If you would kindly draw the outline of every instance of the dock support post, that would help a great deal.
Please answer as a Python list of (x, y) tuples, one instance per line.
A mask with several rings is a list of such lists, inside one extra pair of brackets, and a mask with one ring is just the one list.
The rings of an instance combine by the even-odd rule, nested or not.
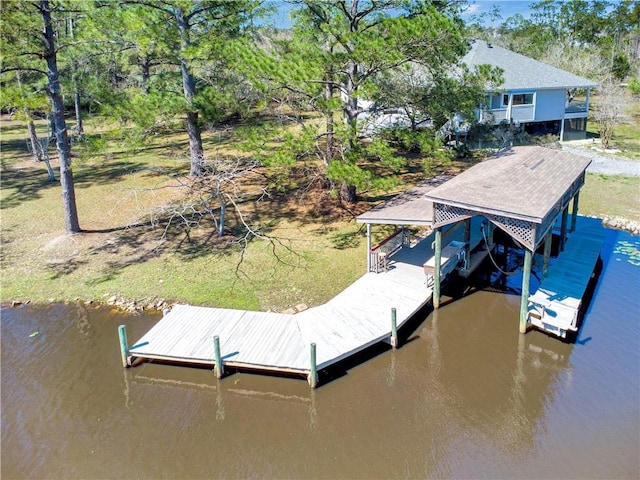
[(462, 268), (466, 269), (470, 264), (470, 250), (471, 228), (471, 219), (469, 218), (464, 220), (464, 240), (465, 245), (464, 249), (465, 257), (465, 263)]
[(397, 322), (397, 312), (395, 307), (394, 306), (391, 310), (391, 345), (395, 350), (398, 346)]
[(544, 246), (543, 271), (543, 278), (546, 278), (548, 275), (549, 264), (552, 244), (552, 232), (551, 230), (545, 235)]
[(526, 333), (528, 320), (528, 306), (529, 288), (533, 253), (527, 249), (525, 249), (525, 253), (523, 270), (522, 291), (521, 298), (520, 319), (519, 330), (522, 334)]
[(218, 379), (222, 378), (224, 371), (221, 354), (219, 335), (218, 337), (217, 335), (213, 337), (214, 345), (215, 364), (214, 371)]
[(484, 233), (488, 247), (493, 247), (494, 224), (490, 221), (487, 218), (486, 220), (482, 222), (481, 228)]
[(371, 266), (372, 268), (371, 261), (371, 224), (367, 223), (366, 225), (367, 247), (367, 273), (371, 272)]
[(567, 230), (568, 204), (563, 210), (562, 212), (561, 227), (561, 232), (559, 246), (560, 252), (564, 251), (565, 244), (566, 240)]
[(435, 228), (435, 253), (434, 251), (435, 258), (434, 279), (433, 292), (433, 303), (434, 309), (438, 309), (440, 305), (440, 295), (441, 265), (442, 243), (442, 233), (441, 228)]
[(578, 213), (579, 205), (579, 192), (578, 190), (573, 198), (572, 205), (572, 216), (571, 221), (570, 232), (571, 232), (575, 231)]
[(310, 349), (310, 372), (308, 378), (308, 382), (312, 389), (316, 388), (318, 381), (317, 371), (316, 356), (316, 344), (311, 342)]
[(130, 367), (128, 344), (126, 330), (126, 326), (121, 324), (118, 328), (120, 346), (122, 362), (124, 368)]

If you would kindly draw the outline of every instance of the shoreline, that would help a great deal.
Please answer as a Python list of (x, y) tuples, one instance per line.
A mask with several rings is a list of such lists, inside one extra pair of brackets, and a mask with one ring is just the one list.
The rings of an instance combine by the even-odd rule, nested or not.
[[(29, 299), (21, 300), (10, 300), (0, 304), (1, 308), (18, 308), (30, 305), (34, 305), (43, 306), (64, 303), (65, 304), (82, 304), (88, 307), (92, 306), (97, 308), (110, 306), (116, 308), (122, 312), (132, 314), (139, 313), (159, 313), (179, 302), (161, 298), (156, 298), (130, 299), (124, 296), (117, 294), (110, 294), (104, 295), (99, 299), (83, 299), (77, 298), (70, 300), (51, 299), (46, 302), (33, 302)], [(640, 235), (640, 223), (620, 217), (606, 217), (588, 216), (591, 218), (599, 218), (605, 227), (611, 229), (624, 231), (632, 235)]]

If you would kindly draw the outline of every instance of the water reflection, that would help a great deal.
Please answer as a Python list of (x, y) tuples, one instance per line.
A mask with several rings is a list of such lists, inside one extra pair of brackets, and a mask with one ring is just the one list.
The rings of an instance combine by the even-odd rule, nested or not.
[(480, 290), (433, 313), (420, 324), (400, 350), (386, 351), (312, 392), (305, 381), (236, 373), (219, 381), (209, 370), (146, 363), (124, 371), (120, 363), (117, 326), (124, 322), (133, 338), (138, 338), (159, 319), (159, 315), (124, 317), (107, 310), (83, 306), (31, 307), (1, 310), (2, 478), (425, 478), (598, 477), (637, 478), (640, 471), (640, 382), (639, 267), (630, 262), (629, 246), (638, 245), (638, 238), (611, 233), (604, 256), (605, 268), (581, 334), (582, 343), (566, 344), (538, 332), (518, 335), (519, 297)]

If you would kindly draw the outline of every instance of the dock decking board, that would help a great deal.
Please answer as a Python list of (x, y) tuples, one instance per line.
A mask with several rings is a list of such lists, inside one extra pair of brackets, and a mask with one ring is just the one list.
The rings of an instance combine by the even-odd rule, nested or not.
[(316, 359), (318, 368), (324, 368), (389, 337), (391, 332), (391, 309), (396, 308), (398, 329), (431, 299), (432, 289), (426, 286), (422, 264), (433, 255), (430, 237), (411, 248), (404, 248), (390, 258), (388, 271), (380, 273), (367, 273), (325, 304), (294, 314), (286, 314), (176, 305), (129, 350), (133, 357), (158, 359), (188, 363), (214, 364), (213, 335), (220, 338), (221, 354), (226, 365), (270, 370), (306, 373), (310, 371), (310, 344), (315, 343), (317, 347)]
[[(532, 324), (544, 330), (550, 331), (547, 326), (565, 331), (577, 329), (576, 319), (581, 306), (583, 297), (601, 251), (606, 232), (599, 219), (583, 217), (578, 217), (576, 230), (570, 235), (569, 239), (565, 245), (565, 249), (550, 265), (547, 277), (543, 279), (536, 292), (529, 296), (529, 319)], [(535, 315), (543, 317), (538, 319)]]
[[(396, 308), (397, 327), (401, 328), (418, 310), (431, 300), (432, 290), (426, 283), (423, 264), (434, 255), (431, 235), (410, 248), (405, 247), (390, 258), (387, 272), (367, 273), (326, 303), (295, 314), (286, 314), (176, 305), (128, 351), (132, 357), (167, 360), (179, 363), (198, 363), (215, 365), (213, 339), (216, 335), (220, 338), (221, 355), (225, 365), (263, 370), (294, 372), (305, 374), (310, 373), (310, 344), (316, 343), (316, 364), (319, 369), (325, 368), (391, 336), (391, 309)], [(481, 241), (480, 233), (472, 233), (471, 243), (475, 246)], [(480, 232), (479, 221), (473, 231)]]
[[(176, 305), (128, 351), (132, 357), (173, 361), (177, 363), (196, 363), (215, 365), (213, 337), (219, 336), (223, 361), (226, 366), (305, 374), (310, 372), (310, 344), (316, 343), (316, 363), (318, 369), (325, 368), (391, 336), (391, 309), (396, 308), (399, 329), (432, 298), (432, 288), (427, 286), (423, 265), (434, 255), (431, 235), (411, 248), (405, 247), (389, 259), (388, 270), (380, 273), (367, 273), (326, 303), (295, 314), (288, 314)], [(573, 269), (582, 260), (571, 251), (587, 244), (592, 249), (598, 246), (597, 232), (589, 235), (590, 222), (579, 221), (578, 230), (586, 230), (580, 235), (573, 233), (568, 245), (572, 245), (551, 265), (550, 272), (563, 268), (563, 262), (569, 262)], [(567, 297), (558, 308), (572, 308), (573, 304), (565, 292), (574, 293), (569, 283), (570, 274), (556, 288)], [(471, 249), (482, 241), (479, 226), (474, 223), (471, 230)], [(556, 277), (552, 277), (535, 294), (540, 293), (555, 281)], [(589, 269), (587, 260), (583, 268)]]

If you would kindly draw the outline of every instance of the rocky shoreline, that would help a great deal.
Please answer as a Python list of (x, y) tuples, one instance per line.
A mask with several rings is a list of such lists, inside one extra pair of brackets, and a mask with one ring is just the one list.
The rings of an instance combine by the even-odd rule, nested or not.
[(602, 221), (604, 226), (608, 228), (614, 229), (623, 230), (635, 235), (640, 235), (640, 224), (636, 222), (626, 219), (619, 217), (605, 217)]
[[(88, 300), (76, 299), (67, 303), (83, 304), (89, 306), (112, 306), (126, 313), (161, 312), (172, 307), (175, 302), (162, 298), (158, 298), (135, 300), (119, 295), (114, 294), (105, 295), (99, 300)], [(619, 217), (604, 217), (602, 220), (603, 225), (608, 228), (626, 231), (634, 235), (640, 235), (640, 223)], [(14, 308), (31, 304), (30, 300), (21, 301), (15, 300), (9, 304)], [(48, 303), (60, 303), (59, 300), (51, 299)]]
[[(154, 313), (161, 312), (172, 307), (174, 303), (165, 299), (153, 299), (133, 300), (120, 295), (105, 295), (101, 300), (84, 300), (77, 298), (72, 301), (61, 301), (54, 299), (49, 300), (49, 304), (61, 303), (74, 304), (82, 304), (86, 306), (102, 307), (107, 306), (112, 306), (123, 312), (130, 313), (138, 313), (147, 312)], [(15, 300), (9, 304), (14, 308), (28, 305), (32, 302), (28, 300), (23, 301)]]

